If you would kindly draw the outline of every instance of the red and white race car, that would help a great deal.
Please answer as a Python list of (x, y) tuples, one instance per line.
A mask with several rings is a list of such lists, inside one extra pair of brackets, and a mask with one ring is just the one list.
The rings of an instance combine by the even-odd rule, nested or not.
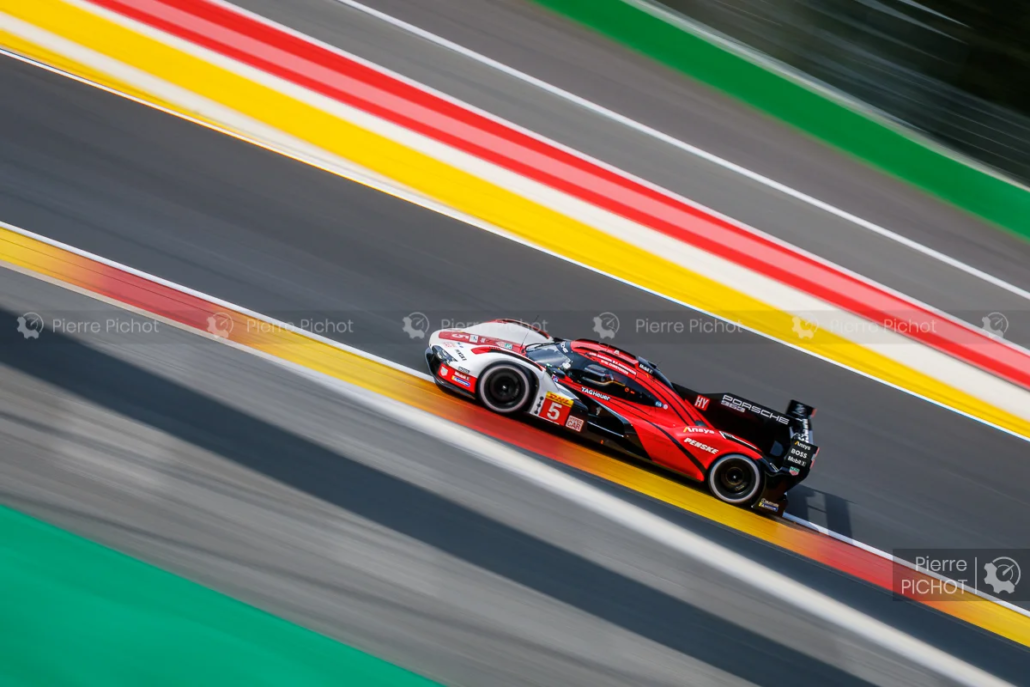
[(811, 419), (816, 409), (793, 400), (783, 414), (729, 393), (699, 393), (668, 380), (653, 363), (609, 345), (591, 340), (562, 340), (519, 321), (500, 319), (465, 328), (433, 332), (425, 355), (432, 375), (440, 388), (466, 396), (497, 413), (529, 415), (614, 450), (641, 458), (706, 484), (715, 497), (728, 503), (782, 515), (788, 490), (808, 476), (819, 448), (812, 443)]

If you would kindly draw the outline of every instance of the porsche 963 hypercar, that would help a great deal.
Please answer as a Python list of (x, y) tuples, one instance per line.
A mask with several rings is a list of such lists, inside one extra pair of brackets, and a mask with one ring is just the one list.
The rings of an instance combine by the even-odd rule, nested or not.
[(813, 443), (811, 423), (816, 409), (795, 400), (781, 413), (728, 392), (701, 393), (669, 380), (653, 363), (615, 347), (589, 339), (567, 340), (556, 338), (519, 321), (502, 319), (457, 329), (445, 329), (432, 333), (425, 356), (432, 376), (441, 388), (465, 397), (503, 415), (528, 415), (609, 449), (648, 461), (705, 484), (714, 497), (730, 504), (781, 515), (786, 507), (788, 491), (808, 476), (819, 450)]

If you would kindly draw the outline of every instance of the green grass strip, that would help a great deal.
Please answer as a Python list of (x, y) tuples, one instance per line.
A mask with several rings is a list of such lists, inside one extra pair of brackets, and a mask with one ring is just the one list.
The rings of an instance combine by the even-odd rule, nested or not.
[(0, 506), (0, 684), (7, 686), (201, 686), (246, 685), (364, 687), (430, 687), (434, 683), (383, 661), (182, 578), (12, 510)]

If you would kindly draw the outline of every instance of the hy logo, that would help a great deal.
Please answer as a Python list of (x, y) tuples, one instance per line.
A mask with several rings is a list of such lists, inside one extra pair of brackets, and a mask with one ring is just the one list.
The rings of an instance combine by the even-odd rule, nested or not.
[(989, 334), (999, 338), (1003, 338), (1009, 327), (1009, 322), (1006, 316), (999, 312), (992, 312), (982, 318), (982, 329)]
[(207, 331), (213, 335), (222, 338), (228, 338), (232, 331), (234, 323), (231, 317), (224, 313), (218, 312), (207, 317)]
[(40, 334), (44, 328), (44, 322), (42, 318), (39, 314), (29, 311), (17, 317), (17, 331), (22, 335), (24, 339), (38, 339)]
[(593, 331), (598, 335), (601, 340), (613, 339), (619, 330), (620, 326), (619, 318), (613, 313), (609, 312), (603, 312), (593, 318)]
[(793, 323), (792, 330), (800, 339), (812, 339), (819, 328), (819, 322), (806, 320), (798, 316), (792, 316)]
[(421, 312), (415, 311), (402, 318), (402, 331), (409, 336), (410, 339), (424, 339), (426, 334), (429, 330), (429, 321), (427, 316)]

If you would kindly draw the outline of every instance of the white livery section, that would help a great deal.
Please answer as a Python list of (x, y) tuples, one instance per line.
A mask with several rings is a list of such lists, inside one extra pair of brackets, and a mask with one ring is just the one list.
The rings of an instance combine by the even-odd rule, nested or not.
[(512, 320), (496, 320), (464, 328), (442, 329), (431, 335), (426, 353), (427, 361), (436, 383), (444, 389), (470, 395), (490, 410), (503, 414), (526, 413), (579, 432), (584, 428), (584, 420), (571, 412), (578, 402), (575, 395), (553, 380), (548, 370), (523, 355), (527, 347), (555, 342), (551, 336), (524, 323)]

